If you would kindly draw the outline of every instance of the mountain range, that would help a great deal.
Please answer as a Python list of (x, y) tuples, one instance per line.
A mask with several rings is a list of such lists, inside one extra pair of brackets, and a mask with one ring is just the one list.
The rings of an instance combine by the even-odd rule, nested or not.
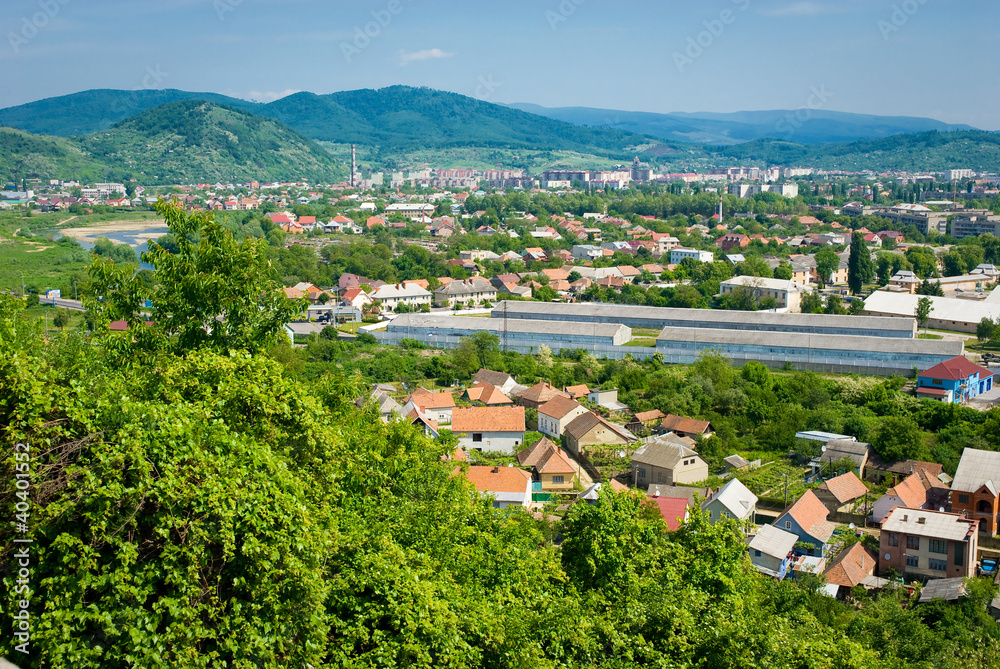
[(975, 130), (971, 126), (948, 124), (932, 119), (915, 117), (879, 116), (807, 108), (795, 110), (748, 111), (730, 113), (686, 112), (663, 113), (637, 112), (581, 107), (549, 108), (527, 103), (515, 103), (508, 106), (542, 116), (582, 126), (607, 128), (653, 136), (666, 141), (726, 145), (768, 138), (774, 138), (804, 144), (822, 144), (881, 138), (897, 134), (942, 131)]
[[(23, 177), (117, 180), (134, 177), (145, 183), (172, 183), (199, 180), (285, 180), (304, 178), (335, 182), (347, 175), (344, 147), (352, 143), (362, 146), (371, 168), (386, 169), (407, 164), (433, 164), (445, 152), (460, 164), (474, 154), (496, 163), (526, 167), (535, 172), (571, 161), (584, 165), (625, 163), (637, 155), (667, 171), (689, 171), (732, 163), (799, 165), (848, 170), (876, 169), (942, 170), (951, 167), (993, 170), (1000, 161), (1000, 135), (908, 117), (877, 117), (811, 110), (809, 119), (782, 111), (727, 114), (650, 114), (593, 109), (516, 108), (443, 91), (395, 86), (318, 95), (302, 92), (265, 104), (215, 94), (168, 90), (92, 90), (0, 110), (0, 146), (0, 178), (15, 181)], [(824, 138), (852, 138), (850, 142), (820, 142)], [(705, 142), (676, 141), (678, 136)]]

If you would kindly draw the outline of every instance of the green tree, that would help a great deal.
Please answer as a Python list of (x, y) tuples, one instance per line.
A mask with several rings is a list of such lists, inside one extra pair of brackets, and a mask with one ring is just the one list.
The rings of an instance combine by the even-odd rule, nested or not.
[(802, 313), (823, 313), (823, 297), (819, 292), (815, 291), (804, 292), (800, 301), (800, 309)]
[(852, 294), (856, 295), (860, 294), (864, 284), (873, 281), (875, 274), (875, 269), (871, 254), (861, 233), (855, 232), (852, 236), (848, 269), (848, 283)]
[(929, 279), (924, 279), (918, 287), (917, 292), (918, 295), (934, 296), (944, 296), (944, 291), (940, 284), (940, 280), (932, 283)]
[(988, 317), (984, 317), (977, 325), (977, 329), (976, 333), (978, 341), (982, 344), (989, 343), (992, 338), (996, 335), (997, 329), (997, 323)]
[(931, 313), (934, 309), (932, 301), (930, 298), (925, 296), (920, 298), (917, 303), (914, 314), (918, 322), (919, 326), (924, 327), (926, 333), (926, 327)]
[(70, 315), (68, 310), (64, 309), (56, 309), (53, 315), (53, 325), (61, 329), (66, 328), (64, 327), (70, 323)]
[(828, 248), (824, 248), (815, 254), (815, 259), (817, 268), (817, 272), (821, 285), (825, 286), (829, 281), (832, 274), (839, 268), (840, 262), (840, 257), (832, 250)]
[(889, 416), (884, 418), (875, 429), (872, 439), (872, 447), (884, 461), (890, 463), (902, 460), (920, 458), (923, 445), (922, 435), (918, 425), (913, 419), (907, 416)]

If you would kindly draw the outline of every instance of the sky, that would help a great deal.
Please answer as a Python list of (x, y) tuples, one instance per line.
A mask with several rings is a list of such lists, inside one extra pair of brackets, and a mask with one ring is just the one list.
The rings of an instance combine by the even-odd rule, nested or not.
[(994, 72), (1000, 50), (1000, 17), (995, 0), (658, 0), (502, 0), (498, 2), (440, 0), (3, 0), (0, 4), (0, 108), (95, 88), (165, 88), (218, 93), (266, 102), (300, 90), (322, 93), (401, 84), (447, 90), (494, 102), (527, 102), (549, 107), (580, 106), (633, 111), (730, 111), (812, 108), (882, 115), (920, 116), (1000, 131), (1000, 85)]

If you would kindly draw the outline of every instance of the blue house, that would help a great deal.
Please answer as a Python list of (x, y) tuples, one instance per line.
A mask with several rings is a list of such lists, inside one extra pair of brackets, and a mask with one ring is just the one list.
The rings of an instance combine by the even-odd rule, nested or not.
[(812, 544), (812, 549), (808, 549), (807, 553), (821, 556), (825, 555), (828, 547), (828, 542), (835, 528), (834, 524), (827, 520), (829, 511), (812, 490), (808, 490), (790, 507), (774, 521), (773, 525), (777, 528), (797, 536), (797, 541)]
[(961, 403), (983, 393), (990, 391), (993, 387), (993, 371), (976, 365), (961, 355), (919, 373), (916, 393), (918, 397), (924, 397), (948, 403)]

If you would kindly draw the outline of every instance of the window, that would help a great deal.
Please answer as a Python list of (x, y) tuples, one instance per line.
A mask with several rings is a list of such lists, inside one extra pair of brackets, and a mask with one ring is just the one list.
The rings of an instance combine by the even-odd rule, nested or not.
[(946, 560), (934, 559), (928, 559), (928, 568), (932, 570), (939, 571), (946, 571), (946, 567), (947, 565)]
[(561, 475), (553, 475), (552, 479), (552, 483), (555, 485), (562, 484), (564, 483), (564, 477)]
[(920, 536), (906, 536), (906, 548), (911, 549), (920, 550)]
[(754, 553), (755, 553), (755, 557), (759, 557), (761, 556), (761, 552), (759, 550), (755, 550)]
[(919, 560), (918, 556), (906, 556), (906, 566), (908, 567), (919, 568)]
[(958, 500), (960, 504), (968, 504), (969, 502), (969, 495), (967, 494), (959, 494), (958, 496)]
[(665, 484), (666, 482), (666, 478), (664, 473), (660, 472), (659, 474), (658, 472), (657, 482), (661, 484)]
[[(709, 510), (708, 515), (709, 520), (712, 520), (714, 511)], [(758, 551), (758, 555), (759, 557), (759, 553)]]
[(954, 562), (955, 566), (963, 566), (964, 562), (964, 544), (960, 543), (955, 543), (954, 548)]
[(888, 533), (888, 545), (892, 547), (898, 547), (899, 543), (898, 538), (898, 534), (894, 533)]
[(791, 522), (786, 520), (785, 523), (785, 528), (787, 529), (791, 529), (792, 525), (791, 526)]
[(474, 433), (473, 436), (473, 442), (475, 443), (479, 443), (483, 441), (483, 435), (480, 433)]
[(943, 385), (943, 384), (942, 380), (938, 379), (933, 379), (932, 383), (935, 385)]
[(645, 468), (641, 467), (639, 468), (638, 469), (638, 477), (644, 479), (646, 478), (646, 472)]
[(935, 539), (931, 539), (929, 542), (929, 552), (934, 553), (943, 554), (947, 554), (947, 541)]

